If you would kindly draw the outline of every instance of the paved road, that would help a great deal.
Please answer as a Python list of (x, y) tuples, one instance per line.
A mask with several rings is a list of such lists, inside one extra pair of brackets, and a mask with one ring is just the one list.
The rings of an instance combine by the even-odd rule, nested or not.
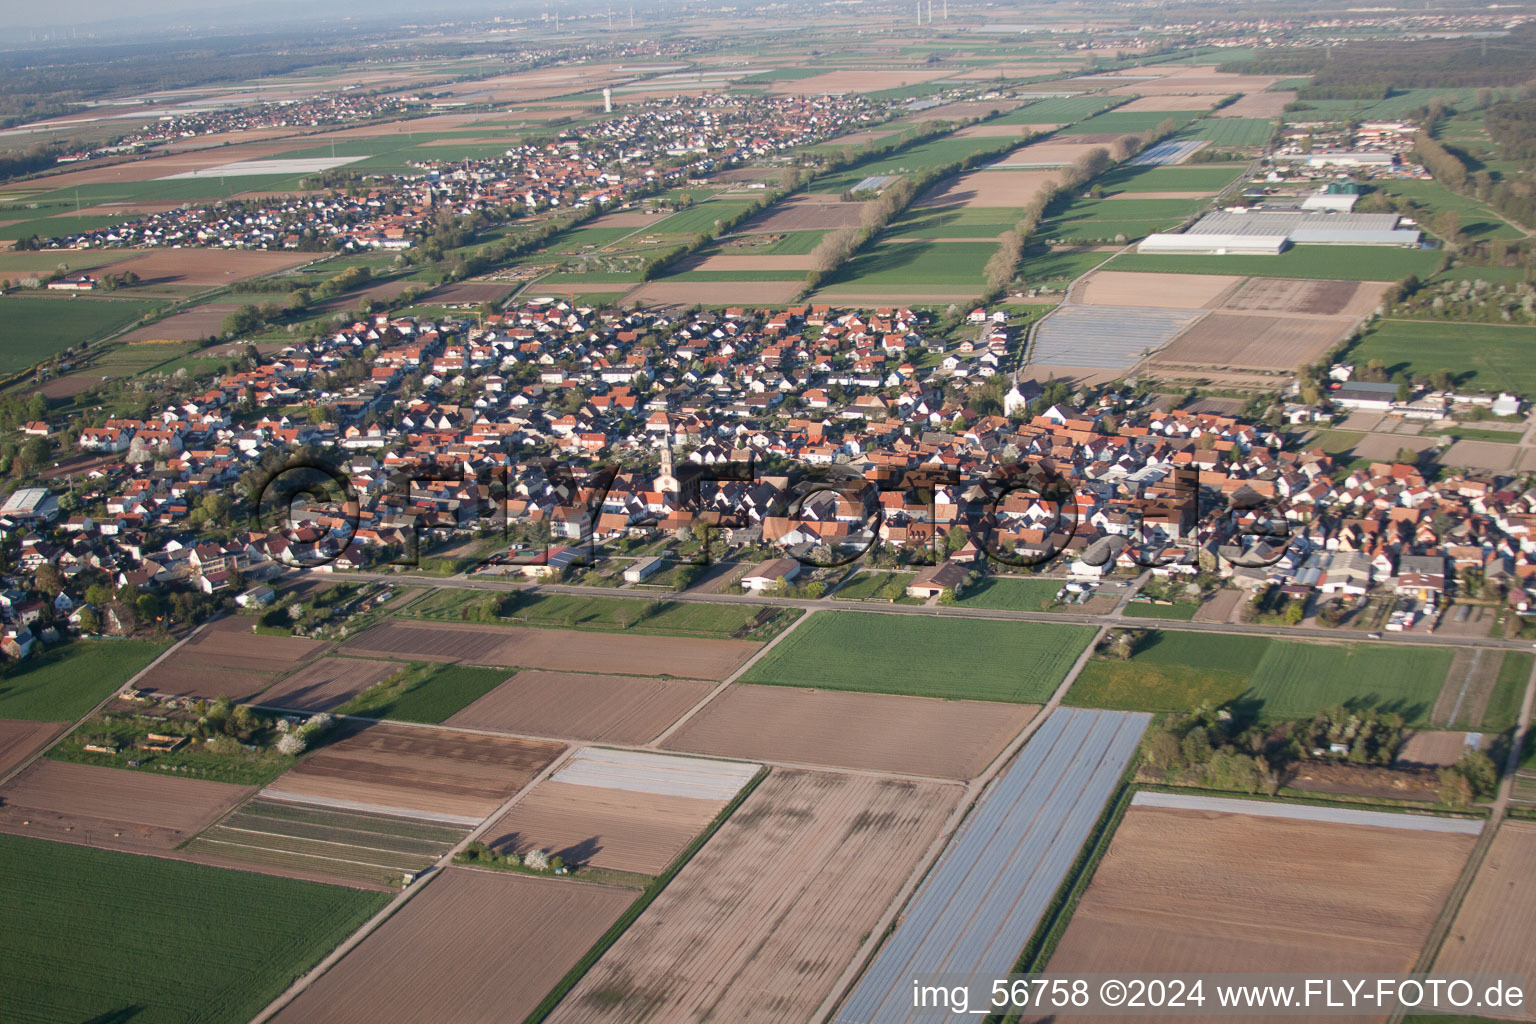
[[(706, 594), (684, 592), (653, 595), (669, 601), (836, 610), (873, 614), (930, 616), (1089, 625), (1097, 627), (1128, 627), (1277, 636), (1286, 638), (1343, 641), (1365, 641), (1365, 635), (1355, 631), (1314, 627), (1124, 618), (1121, 607), (1110, 613), (1038, 612), (929, 605), (871, 604), (835, 601), (826, 597), (817, 600), (749, 594)], [(484, 591), (514, 592), (519, 591), (580, 596), (626, 596), (613, 588), (567, 584), (531, 583), (484, 577), (439, 577), (422, 575), (356, 572), (346, 574), (346, 578)], [(1529, 641), (1413, 633), (1395, 633), (1382, 641), (1402, 645), (1451, 646), (1529, 651), (1533, 646)]]

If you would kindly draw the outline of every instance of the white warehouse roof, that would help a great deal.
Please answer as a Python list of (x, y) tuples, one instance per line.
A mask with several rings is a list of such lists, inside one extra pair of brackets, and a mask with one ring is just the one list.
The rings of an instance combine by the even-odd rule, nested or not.
[(1150, 253), (1216, 253), (1279, 254), (1287, 245), (1287, 236), (1280, 234), (1265, 235), (1245, 234), (1175, 234), (1160, 233), (1147, 236), (1138, 246), (1137, 252)]

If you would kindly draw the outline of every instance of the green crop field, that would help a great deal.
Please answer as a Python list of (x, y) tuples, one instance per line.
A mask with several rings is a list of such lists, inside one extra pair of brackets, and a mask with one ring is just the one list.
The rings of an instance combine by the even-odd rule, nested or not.
[(74, 721), (82, 716), (149, 663), (165, 649), (163, 645), (147, 641), (125, 640), (77, 640), (39, 653), (12, 667), (0, 681), (0, 718), (46, 721)]
[(1192, 620), (1200, 606), (1192, 602), (1180, 602), (1172, 604), (1159, 604), (1148, 602), (1134, 601), (1126, 606), (1123, 613), (1126, 617), (1188, 621)]
[(580, 227), (559, 235), (556, 241), (548, 248), (553, 252), (573, 252), (589, 247), (605, 247), (625, 237), (642, 231), (642, 229), (630, 227)]
[(109, 203), (166, 200), (199, 200), (224, 198), (246, 192), (283, 192), (296, 190), (301, 179), (307, 176), (300, 174), (263, 174), (227, 177), (171, 178), (86, 184), (57, 190), (34, 197), (31, 201), (75, 204), (77, 197), (81, 206)]
[(1264, 714), (1272, 719), (1308, 716), (1321, 708), (1352, 703), (1399, 712), (1409, 724), (1427, 724), (1429, 713), (1445, 681), (1453, 654), (1447, 649), (1418, 649), (1392, 646), (1312, 644), (1277, 640), (1267, 651), (1252, 679), (1255, 696), (1264, 702)]
[(1018, 211), (1010, 208), (956, 207), (928, 207), (909, 210), (896, 220), (884, 233), (884, 238), (969, 239), (993, 239), (1016, 226)]
[(882, 243), (868, 248), (842, 267), (834, 279), (825, 286), (828, 291), (856, 291), (864, 286), (897, 286), (928, 290), (949, 289), (979, 294), (983, 286), (985, 264), (997, 250), (997, 245), (987, 242), (938, 242), (920, 241)]
[(779, 281), (783, 282), (802, 281), (806, 275), (805, 270), (765, 270), (745, 269), (728, 271), (712, 271), (690, 270), (667, 275), (660, 280), (675, 281), (690, 281), (704, 283), (725, 283), (742, 281), (769, 282)]
[(506, 669), (479, 668), (459, 665), (430, 664), (415, 666), (400, 680), (394, 683), (381, 683), (358, 695), (338, 710), (342, 713), (364, 717), (432, 724), (440, 723), (492, 690), (510, 677)]
[[(827, 232), (819, 230), (786, 231), (782, 238), (768, 246), (760, 249), (740, 250), (742, 252), (757, 252), (773, 255), (805, 255), (813, 252)], [(738, 250), (725, 250), (729, 252), (737, 252)]]
[(1066, 124), (1092, 116), (1109, 104), (1112, 99), (1102, 96), (1085, 95), (1079, 96), (1049, 98), (1035, 102), (995, 119), (989, 123), (1026, 125), (1047, 124)]
[(810, 187), (810, 191), (821, 193), (843, 193), (865, 178), (884, 175), (900, 175), (940, 167), (960, 161), (972, 154), (1004, 150), (1012, 145), (1008, 139), (993, 137), (964, 138), (941, 137), (845, 171), (819, 179)]
[(955, 603), (961, 606), (988, 609), (1035, 611), (1046, 610), (1055, 600), (1056, 595), (1062, 585), (1061, 580), (1041, 579), (1005, 579), (990, 577), (969, 589)]
[(1533, 658), (1531, 654), (1510, 651), (1505, 653), (1495, 684), (1481, 722), (1475, 725), (1484, 732), (1502, 732), (1512, 727), (1517, 720), (1525, 689), (1532, 670)]
[(1430, 321), (1386, 320), (1378, 321), (1351, 352), (1351, 358), (1365, 363), (1379, 358), (1391, 372), (1427, 375), (1446, 368), (1456, 375), (1457, 385), (1491, 392), (1507, 388), (1526, 395), (1536, 393), (1536, 327)]
[(1093, 627), (851, 612), (819, 612), (789, 635), (746, 673), (745, 682), (952, 698), (1038, 703), (1050, 695), (1094, 633)]
[(1216, 148), (1264, 146), (1274, 132), (1275, 121), (1264, 118), (1231, 118), (1211, 117), (1197, 120), (1180, 132), (1178, 139), (1206, 139)]
[(1205, 112), (1204, 110), (1134, 111), (1111, 110), (1077, 122), (1061, 130), (1059, 134), (1064, 136), (1076, 134), (1127, 134), (1145, 132), (1155, 128), (1164, 121), (1172, 118), (1181, 127)]
[(1084, 251), (1036, 251), (1029, 254), (1021, 261), (1017, 271), (1018, 277), (1032, 288), (1051, 283), (1062, 285), (1082, 275), (1111, 256), (1108, 252), (1088, 250)]
[(11, 294), (0, 297), (0, 323), (5, 324), (6, 342), (0, 349), (0, 373), (20, 370), (45, 360), (66, 348), (102, 337), (131, 324), (144, 315), (162, 307), (164, 302), (127, 299), (111, 299), (85, 296)]
[(390, 899), (384, 894), (0, 834), (0, 868), (7, 882), (0, 890), (0, 982), (6, 1020), (20, 1024), (129, 1024), (237, 1024), (248, 1020)]
[[(128, 250), (110, 251), (101, 250), (60, 252), (56, 251), (18, 251), (2, 250), (0, 254), (0, 277), (17, 279), (28, 276), (49, 273), (61, 268), (74, 272), (90, 271), (141, 255), (139, 251)], [(10, 219), (4, 211), (0, 209), (0, 219)]]
[(1084, 667), (1067, 696), (1067, 702), (1075, 705), (1149, 711), (1188, 711), (1205, 701), (1218, 706), (1238, 698), (1248, 687), (1251, 674), (1256, 671), (1271, 643), (1269, 638), (1153, 630), (1142, 639), (1140, 648), (1129, 661), (1095, 658)]
[(694, 205), (671, 215), (660, 221), (646, 233), (666, 233), (690, 236), (703, 232), (713, 232), (717, 221), (728, 219), (750, 206), (751, 202), (744, 200), (712, 199)]
[(1116, 257), (1107, 269), (1134, 271), (1352, 280), (1398, 281), (1414, 273), (1424, 278), (1432, 273), (1441, 256), (1433, 251), (1391, 247), (1334, 245), (1299, 245), (1277, 255), (1198, 255), (1129, 253)]
[(1096, 183), (1109, 193), (1129, 192), (1188, 192), (1217, 193), (1238, 178), (1246, 166), (1215, 164), (1211, 165), (1139, 166), (1123, 166), (1112, 169), (1097, 179)]
[[(94, 214), (78, 216), (53, 216), (16, 222), (0, 226), (0, 241), (9, 241), (36, 236), (41, 239), (60, 238), (78, 233), (121, 224), (135, 218), (131, 215), (115, 214)], [(53, 256), (66, 258), (75, 254), (54, 252)]]
[(1154, 232), (1166, 231), (1176, 227), (1206, 204), (1203, 200), (1155, 199), (1119, 199), (1089, 200), (1085, 199), (1073, 202), (1044, 222), (1039, 230), (1042, 237), (1072, 241), (1111, 241), (1121, 234), (1130, 239), (1137, 239)]
[[(525, 593), (507, 597), (499, 609), (500, 620), (509, 624), (621, 632), (702, 636), (729, 638), (752, 628), (762, 610), (756, 607), (616, 597)], [(404, 613), (411, 617), (462, 622), (469, 607), (485, 599), (485, 595), (465, 596), (464, 592), (444, 588), (411, 605)], [(793, 619), (795, 612), (783, 610), (770, 621)]]

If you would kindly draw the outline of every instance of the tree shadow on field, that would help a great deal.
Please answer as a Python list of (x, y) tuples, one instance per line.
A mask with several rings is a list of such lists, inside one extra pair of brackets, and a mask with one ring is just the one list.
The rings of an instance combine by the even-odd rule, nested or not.
[(126, 1024), (141, 1013), (146, 1007), (138, 1005), (129, 1005), (116, 1010), (105, 1013), (81, 1022), (83, 1024)]
[(575, 865), (585, 865), (603, 849), (599, 836), (593, 836), (554, 852), (568, 864)]

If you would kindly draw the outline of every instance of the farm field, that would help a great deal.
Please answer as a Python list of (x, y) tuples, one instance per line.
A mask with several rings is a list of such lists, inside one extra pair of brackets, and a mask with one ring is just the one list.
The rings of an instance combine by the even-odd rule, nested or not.
[(1274, 131), (1275, 121), (1269, 118), (1220, 117), (1199, 119), (1180, 132), (1178, 138), (1207, 140), (1215, 147), (1260, 147), (1267, 143)]
[(1071, 704), (1154, 711), (1188, 711), (1204, 700), (1220, 705), (1240, 697), (1258, 702), (1265, 719), (1307, 717), (1320, 709), (1353, 702), (1401, 713), (1409, 725), (1425, 725), (1451, 665), (1449, 649), (1420, 650), (1386, 646), (1316, 643), (1230, 635), (1212, 636), (1153, 630), (1130, 660), (1095, 658), (1086, 665), (1066, 698)]
[(1398, 280), (1413, 274), (1423, 277), (1431, 274), (1440, 259), (1437, 253), (1421, 250), (1368, 246), (1300, 245), (1276, 255), (1202, 255), (1126, 253), (1116, 257), (1106, 269), (1129, 271), (1327, 279), (1362, 281)]
[(1343, 339), (1352, 322), (1345, 318), (1261, 315), (1218, 312), (1207, 316), (1181, 333), (1150, 358), (1156, 366), (1185, 366), (1208, 369), (1228, 367), (1259, 370), (1288, 371), (1315, 361)]
[(230, 616), (204, 626), (146, 676), (139, 688), (163, 694), (212, 700), (226, 696), (237, 701), (247, 700), (308, 659), (327, 653), (330, 644), (298, 637), (258, 635), (250, 632), (251, 619)]
[(1079, 304), (1162, 308), (1209, 309), (1244, 280), (1236, 276), (1142, 273), (1101, 270), (1090, 275), (1074, 286), (1071, 300)]
[(743, 682), (981, 700), (1042, 702), (1056, 687), (1093, 634), (1091, 627), (954, 619), (910, 618), (852, 612), (819, 612), (780, 643), (744, 675)]
[(866, 249), (843, 266), (821, 290), (829, 295), (869, 288), (903, 288), (920, 287), (926, 290), (952, 289), (958, 296), (976, 293), (984, 276), (984, 266), (996, 250), (994, 243), (963, 241), (945, 242), (926, 240), (881, 242)]
[(562, 856), (566, 863), (655, 876), (661, 874), (759, 771), (758, 765), (644, 752), (590, 748), (580, 752), (546, 780), (521, 797), (484, 835), (492, 847), (524, 854), (535, 848)]
[(334, 710), (368, 688), (406, 667), (397, 662), (337, 657), (321, 657), (261, 693), (260, 702), (263, 706), (292, 710), (316, 712)]
[(38, 760), (0, 789), (0, 831), (100, 847), (140, 852), (171, 850), (251, 794), (251, 787), (43, 759)]
[(914, 1006), (910, 991), (912, 974), (958, 970), (996, 978), (1009, 973), (1046, 912), (1136, 749), (1150, 716), (1063, 708), (1051, 714), (1010, 765), (983, 793), (906, 907), (897, 924), (833, 1018), (834, 1024), (889, 1024), (937, 1018), (933, 1011)]
[[(1411, 817), (1375, 814), (1388, 827), (1133, 805), (1127, 812), (1049, 962), (1048, 973), (1069, 974), (1111, 970), (1150, 974), (1185, 969), (1194, 962), (1211, 971), (1338, 971), (1397, 974), (1409, 971), (1476, 838), (1472, 835), (1414, 830)], [(1219, 803), (1239, 810), (1245, 802), (1224, 800)]]
[(1056, 595), (1061, 589), (1064, 581), (1048, 579), (1002, 579), (995, 577), (988, 577), (975, 586), (967, 589), (956, 601), (957, 606), (976, 608), (1027, 611), (1047, 610), (1055, 601)]
[(1388, 179), (1381, 183), (1381, 190), (1389, 196), (1409, 199), (1427, 209), (1428, 213), (1419, 215), (1421, 222), (1427, 225), (1435, 224), (1433, 217), (1443, 211), (1453, 211), (1460, 218), (1460, 230), (1475, 240), (1516, 239), (1523, 237), (1523, 233), (1500, 217), (1489, 207), (1473, 197), (1460, 194), (1433, 180), (1402, 180)]
[(1150, 131), (1167, 118), (1182, 125), (1190, 121), (1203, 112), (1203, 110), (1132, 110), (1114, 109), (1079, 121), (1060, 130), (1059, 134), (1066, 136), (1076, 134), (1105, 134), (1120, 135)]
[(141, 317), (160, 308), (165, 303), (156, 301), (78, 296), (8, 294), (0, 297), (0, 318), (7, 324), (8, 342), (0, 356), (0, 372), (8, 373), (24, 369), (47, 359), (66, 348), (103, 337), (131, 324)]
[(1089, 117), (1101, 110), (1112, 101), (1104, 97), (1095, 95), (1057, 97), (1040, 100), (1005, 114), (989, 123), (1028, 125), (1047, 124), (1063, 124)]
[[(450, 1020), (464, 1024), (493, 1024), (523, 1020), (619, 917), (636, 897), (632, 890), (502, 872), (455, 867), (449, 868), (273, 1019), (282, 1024), (324, 1020), (330, 1024), (372, 1024), (380, 1020)], [(461, 941), (469, 933), (476, 941)]]
[(609, 634), (549, 629), (387, 621), (350, 641), (341, 649), (349, 655), (397, 657), (582, 672), (672, 675), (684, 678), (722, 679), (758, 650), (759, 644), (733, 640)]
[(304, 879), (396, 891), (404, 873), (418, 873), (442, 857), (465, 836), (467, 828), (390, 815), (301, 804), (255, 796), (191, 839), (183, 848), (186, 856), (195, 861)]
[(0, 718), (40, 721), (71, 721), (80, 718), (158, 656), (164, 649), (163, 645), (149, 641), (123, 640), (79, 640), (41, 652), (11, 668), (0, 684)]
[(1112, 198), (1100, 200), (1076, 200), (1041, 224), (1040, 231), (1046, 237), (1063, 241), (1115, 242), (1121, 234), (1127, 239), (1137, 239), (1151, 233), (1171, 230), (1206, 204), (1202, 199), (1169, 199), (1165, 198), (1131, 199)]
[(991, 239), (1012, 228), (1015, 210), (1004, 207), (970, 207), (960, 204), (939, 207), (918, 205), (907, 211), (886, 229), (885, 238), (972, 239)]
[[(510, 624), (596, 630), (644, 635), (653, 634), (723, 638), (742, 637), (767, 622), (789, 619), (796, 613), (748, 607), (662, 600), (652, 602), (639, 597), (618, 597), (559, 594), (518, 594), (503, 603), (499, 615)], [(409, 606), (408, 617), (457, 622), (465, 607), (463, 593), (444, 588)]]
[(1243, 170), (1244, 166), (1212, 164), (1208, 165), (1164, 166), (1123, 166), (1111, 169), (1095, 181), (1108, 193), (1181, 193), (1200, 192), (1215, 194), (1233, 182)]
[(715, 684), (707, 681), (551, 672), (525, 669), (445, 721), (451, 726), (565, 739), (640, 744), (650, 741), (712, 690)]
[(380, 723), (347, 723), (344, 734), (303, 759), (262, 793), (277, 799), (362, 809), (457, 824), (478, 824), (562, 752), (562, 744)]
[(68, 723), (54, 722), (0, 719), (0, 777), (4, 775), (35, 752), (47, 745), (68, 727)]
[(341, 713), (379, 719), (436, 724), (444, 720), (497, 687), (508, 678), (507, 670), (436, 663), (400, 667), (405, 669), (398, 678), (379, 683), (340, 706)]
[[(1501, 825), (1492, 846), (1476, 876), (1434, 964), (1435, 971), (1446, 972), (1536, 976), (1536, 948), (1525, 939), (1536, 904), (1536, 822), (1506, 819)], [(1536, 1010), (1529, 1003), (1512, 1015), (1524, 1020), (1536, 1020)]]
[(637, 1007), (665, 1006), (668, 1019), (691, 1020), (707, 1014), (720, 1020), (801, 1023), (810, 1018), (961, 796), (960, 787), (779, 768), (771, 772), (548, 1017), (550, 1024), (598, 1024), (636, 1021)]
[(1391, 282), (1292, 279), (1255, 277), (1244, 281), (1241, 286), (1224, 297), (1218, 308), (1238, 312), (1265, 312), (1330, 316), (1342, 316), (1351, 320), (1375, 311)]
[(1381, 359), (1389, 371), (1428, 375), (1440, 369), (1451, 369), (1459, 386), (1492, 392), (1508, 388), (1524, 395), (1536, 387), (1536, 328), (1500, 325), (1390, 319), (1378, 321), (1351, 351), (1351, 358), (1366, 361)]
[[(665, 741), (666, 748), (698, 753), (748, 757), (766, 761), (887, 772), (963, 780), (976, 777), (1039, 710), (1032, 705), (1005, 705), (975, 701), (940, 701), (915, 697), (732, 684)], [(848, 722), (859, 722), (856, 732), (848, 731)]]
[[(1055, 183), (1060, 175), (1054, 170), (1028, 169), (1006, 169), (1008, 164), (996, 164), (949, 177), (927, 192), (908, 212), (907, 217), (921, 217), (925, 211), (937, 208), (964, 211), (969, 221), (984, 217), (1001, 226), (997, 233), (1011, 228), (1016, 220), (1019, 208), (1025, 206), (1043, 189)], [(950, 235), (925, 233), (921, 236), (907, 235), (901, 237), (967, 238), (963, 231)]]
[[(0, 989), (6, 992), (8, 1018), (22, 1024), (68, 1021), (124, 1021), (128, 1012), (135, 1024), (242, 1024), (384, 904), (384, 895), (190, 864), (0, 835), (0, 867), (9, 882), (0, 893)], [(131, 927), (132, 941), (124, 941), (124, 929)]]

